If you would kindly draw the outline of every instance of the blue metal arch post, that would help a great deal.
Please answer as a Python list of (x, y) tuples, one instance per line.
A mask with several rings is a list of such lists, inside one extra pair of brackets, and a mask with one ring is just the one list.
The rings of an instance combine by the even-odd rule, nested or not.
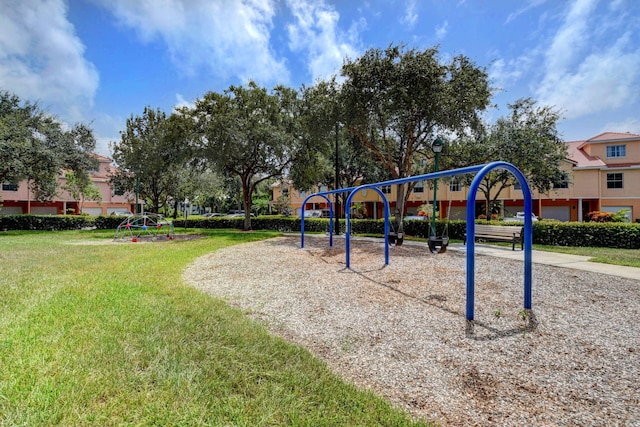
[(475, 176), (469, 189), (467, 204), (466, 226), (467, 242), (467, 266), (466, 289), (467, 296), (466, 300), (466, 316), (467, 320), (474, 320), (474, 305), (475, 259), (474, 255), (475, 247), (475, 207), (476, 195), (482, 180), (486, 174), (495, 169), (505, 169), (511, 172), (517, 179), (521, 186), (524, 198), (525, 225), (524, 228), (524, 308), (530, 310), (532, 305), (532, 195), (526, 179), (519, 169), (507, 162), (493, 162), (485, 165)]
[(389, 233), (389, 216), (390, 214), (389, 203), (384, 194), (377, 186), (377, 184), (369, 184), (367, 185), (363, 185), (356, 188), (351, 191), (346, 201), (345, 208), (346, 231), (345, 235), (346, 243), (346, 267), (350, 269), (350, 231), (351, 227), (350, 220), (350, 206), (353, 198), (357, 192), (366, 189), (372, 189), (378, 193), (383, 201), (384, 205), (384, 231), (385, 253), (385, 265), (389, 265), (389, 245), (387, 237)]
[(333, 246), (333, 205), (331, 201), (327, 196), (328, 192), (324, 192), (322, 193), (315, 193), (311, 195), (304, 199), (302, 206), (301, 215), (301, 248), (304, 248), (304, 231), (305, 211), (305, 207), (308, 201), (309, 200), (314, 197), (323, 197), (328, 203), (330, 208), (329, 229), (330, 242), (330, 246)]

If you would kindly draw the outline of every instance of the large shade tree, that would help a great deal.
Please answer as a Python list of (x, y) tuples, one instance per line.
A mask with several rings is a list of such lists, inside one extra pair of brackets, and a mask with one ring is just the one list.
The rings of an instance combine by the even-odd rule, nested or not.
[[(549, 106), (539, 106), (532, 98), (522, 98), (508, 105), (510, 112), (507, 116), (499, 118), (494, 125), (486, 125), (484, 131), (454, 140), (448, 148), (450, 154), (445, 160), (452, 167), (462, 167), (472, 164), (481, 164), (493, 161), (505, 161), (513, 164), (524, 174), (531, 187), (542, 193), (548, 192), (555, 184), (567, 179), (561, 166), (568, 156), (566, 144), (560, 137), (556, 127), (561, 116), (559, 111)], [(514, 185), (514, 177), (509, 171), (497, 170), (486, 175), (479, 188), (485, 199), (485, 214), (488, 219), (502, 191)], [(467, 177), (467, 182), (472, 178)]]
[(232, 86), (223, 93), (209, 92), (203, 98), (196, 101), (192, 115), (199, 137), (199, 146), (203, 157), (209, 161), (211, 166), (223, 174), (239, 177), (242, 189), (242, 201), (245, 212), (244, 229), (251, 229), (251, 218), (252, 196), (258, 185), (265, 180), (282, 176), (291, 161), (297, 140), (296, 135), (299, 99), (295, 90), (280, 86), (269, 91), (250, 81), (247, 86)]
[[(391, 46), (386, 49), (371, 49), (355, 60), (347, 60), (342, 69), (342, 75), (346, 78), (341, 93), (347, 127), (355, 142), (365, 148), (393, 179), (408, 177), (424, 170), (423, 161), (432, 158), (430, 145), (439, 133), (453, 133), (475, 128), (481, 124), (480, 113), (490, 105), (491, 91), (486, 71), (462, 55), (454, 57), (446, 64), (439, 58), (437, 48), (422, 50), (406, 50), (401, 46)], [(396, 230), (402, 232), (402, 216), (412, 185), (398, 185), (396, 204)]]
[[(303, 87), (298, 121), (299, 125), (301, 143), (295, 154), (290, 173), (290, 177), (295, 187), (305, 191), (321, 184), (333, 189), (351, 187), (361, 180), (365, 182), (374, 176), (379, 167), (370, 154), (362, 145), (353, 143), (353, 137), (348, 131), (346, 124), (345, 110), (340, 93), (341, 88), (334, 77), (327, 81), (320, 81), (310, 87)], [(341, 193), (336, 200), (337, 204), (346, 200), (347, 194)]]
[(56, 118), (44, 111), (35, 103), (21, 101), (20, 98), (6, 91), (0, 91), (0, 181), (16, 183), (26, 179), (31, 190), (37, 199), (48, 200), (56, 194), (58, 176), (63, 169), (73, 171), (79, 183), (85, 184), (89, 182), (88, 170), (96, 166), (96, 160), (90, 155), (95, 146), (95, 140), (92, 130), (83, 124), (77, 124), (70, 127), (60, 122)]
[(140, 200), (144, 200), (147, 205), (146, 210), (157, 213), (160, 209), (165, 207), (175, 197), (179, 180), (178, 175), (185, 163), (190, 158), (189, 149), (190, 145), (188, 140), (191, 136), (189, 125), (189, 121), (179, 114), (172, 114), (169, 118), (162, 110), (145, 107), (142, 116), (131, 116), (126, 123), (126, 130), (121, 132), (121, 141), (110, 144), (114, 160), (118, 167), (112, 174), (111, 179), (114, 186), (131, 193), (137, 192)]

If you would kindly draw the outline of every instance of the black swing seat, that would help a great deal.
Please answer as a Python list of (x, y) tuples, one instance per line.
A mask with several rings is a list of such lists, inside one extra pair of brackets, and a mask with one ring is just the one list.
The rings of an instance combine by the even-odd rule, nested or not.
[(399, 246), (402, 245), (404, 237), (404, 233), (389, 232), (387, 236), (388, 242), (390, 244)]
[(449, 242), (449, 236), (430, 236), (428, 242), (429, 250), (435, 254), (445, 253)]

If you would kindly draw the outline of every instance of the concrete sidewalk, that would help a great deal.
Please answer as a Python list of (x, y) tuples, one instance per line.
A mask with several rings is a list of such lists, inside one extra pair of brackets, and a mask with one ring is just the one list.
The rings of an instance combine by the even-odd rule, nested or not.
[[(535, 250), (532, 250), (532, 259), (534, 263), (550, 265), (565, 268), (569, 268), (599, 273), (631, 279), (640, 280), (640, 268), (615, 265), (593, 262), (588, 261), (591, 257)], [(485, 255), (524, 261), (524, 251), (517, 249), (513, 252), (510, 247), (481, 244), (475, 243), (475, 253), (479, 255)], [(466, 247), (461, 243), (453, 243), (448, 246), (448, 250), (466, 253)]]

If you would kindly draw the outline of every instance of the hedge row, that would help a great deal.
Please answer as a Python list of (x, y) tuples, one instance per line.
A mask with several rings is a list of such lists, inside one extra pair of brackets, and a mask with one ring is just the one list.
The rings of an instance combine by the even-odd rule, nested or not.
[[(258, 217), (251, 220), (253, 230), (275, 230), (283, 232), (301, 232), (301, 220), (297, 217)], [(230, 218), (211, 218), (186, 221), (186, 227), (195, 228), (243, 228), (244, 218), (238, 217)], [(365, 220), (353, 219), (351, 233), (356, 234), (367, 234), (382, 235), (384, 231), (384, 220)], [(430, 222), (421, 220), (410, 220), (405, 222), (405, 234), (416, 237), (428, 237), (430, 233)], [(305, 223), (305, 232), (329, 232), (329, 220), (325, 218), (306, 218)], [(462, 239), (465, 232), (465, 221), (449, 221), (448, 234), (452, 239)], [(447, 228), (446, 221), (437, 221), (437, 230), (440, 235)], [(179, 228), (185, 227), (185, 220), (173, 220), (174, 227)], [(340, 234), (345, 232), (345, 219), (338, 220)]]
[[(541, 221), (533, 224), (533, 242), (537, 244), (563, 246), (603, 247), (640, 249), (640, 224), (618, 223), (590, 223)], [(41, 230), (45, 231), (70, 230), (86, 228), (109, 229), (115, 230), (124, 218), (115, 216), (104, 217), (70, 216), (9, 215), (0, 217), (0, 230)], [(283, 232), (300, 232), (301, 222), (297, 217), (264, 217), (252, 218), (252, 228), (256, 230), (275, 230)], [(210, 218), (194, 220), (173, 220), (175, 229), (186, 227), (193, 228), (229, 228), (242, 229), (244, 220), (241, 216), (232, 218)], [(361, 220), (353, 219), (351, 234), (383, 235), (384, 231), (384, 220)], [(446, 233), (452, 239), (463, 240), (466, 229), (466, 222), (460, 220), (436, 221), (438, 234)], [(405, 235), (425, 238), (430, 235), (430, 221), (413, 220), (405, 222)], [(325, 218), (305, 218), (305, 232), (328, 232), (329, 220)], [(487, 224), (522, 226), (522, 224), (493, 221), (478, 221)], [(344, 233), (346, 222), (342, 218), (339, 222), (340, 233)]]
[[(620, 223), (589, 223), (546, 221), (542, 221), (533, 223), (533, 243), (545, 245), (566, 246), (601, 247), (640, 249), (640, 224)], [(294, 217), (259, 217), (252, 219), (252, 228), (258, 230), (276, 230), (284, 232), (300, 232), (301, 219)], [(193, 221), (187, 220), (187, 227), (204, 228), (243, 228), (244, 218), (211, 218)], [(445, 233), (452, 239), (462, 240), (466, 232), (466, 221), (459, 220), (436, 221), (437, 234)], [(384, 220), (361, 220), (353, 219), (351, 234), (367, 234), (382, 235), (384, 231)], [(426, 238), (430, 235), (430, 221), (411, 220), (405, 222), (404, 231), (407, 236)], [(305, 220), (305, 232), (328, 232), (329, 226), (329, 220), (325, 218), (310, 218)], [(523, 227), (523, 223), (507, 223), (499, 221), (479, 221), (477, 223)], [(185, 220), (175, 220), (174, 227), (185, 227)], [(340, 233), (344, 233), (345, 222), (343, 218), (339, 221)]]
[(541, 221), (535, 223), (533, 229), (533, 242), (537, 244), (561, 246), (604, 247), (634, 249), (640, 249), (640, 224), (622, 223), (584, 223), (574, 222), (570, 223)]
[(77, 230), (85, 228), (110, 229), (116, 230), (117, 226), (126, 218), (117, 216), (103, 217), (77, 216), (28, 215), (0, 215), (0, 230), (32, 230), (49, 231), (72, 230)]
[(80, 229), (93, 226), (93, 222), (92, 218), (83, 216), (49, 216), (27, 215), (11, 215), (7, 216), (0, 216), (0, 227), (3, 230), (40, 230), (53, 231), (75, 229)]

